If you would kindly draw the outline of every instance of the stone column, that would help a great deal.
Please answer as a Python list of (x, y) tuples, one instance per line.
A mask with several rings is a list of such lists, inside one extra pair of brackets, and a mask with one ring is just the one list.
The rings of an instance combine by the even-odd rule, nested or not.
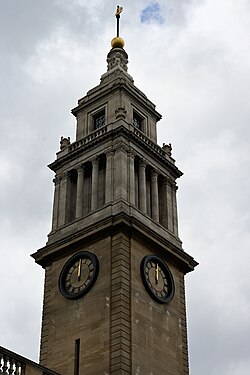
[(135, 205), (135, 166), (134, 168), (135, 160), (135, 155), (133, 151), (132, 150), (128, 152), (129, 161), (128, 165), (129, 171), (129, 200), (130, 204)]
[(77, 168), (77, 186), (76, 205), (76, 218), (81, 218), (83, 213), (83, 195), (84, 177), (84, 167), (85, 166), (81, 165)]
[(96, 156), (96, 158), (92, 159), (92, 180), (91, 199), (91, 210), (96, 210), (98, 207), (98, 186), (99, 164), (99, 160)]
[(152, 219), (159, 222), (159, 206), (158, 187), (158, 173), (154, 170), (152, 170), (151, 175), (151, 188), (152, 206)]
[(177, 183), (174, 183), (172, 191), (173, 205), (173, 231), (176, 236), (178, 236), (178, 219), (177, 204), (177, 200), (176, 195), (178, 188), (176, 184)]
[(121, 144), (117, 145), (117, 148), (115, 152), (114, 161), (114, 198), (117, 199), (121, 198), (127, 201), (128, 199), (128, 176), (127, 174), (128, 170), (127, 161), (128, 163), (127, 153), (127, 149), (125, 145), (121, 143)]
[(106, 152), (106, 167), (105, 186), (105, 203), (108, 203), (112, 201), (113, 199), (113, 181), (114, 183), (113, 168), (114, 150), (111, 150), (111, 149)]
[(63, 225), (66, 223), (67, 215), (67, 194), (69, 179), (69, 175), (68, 171), (64, 171), (66, 172), (63, 172), (62, 177), (60, 182), (59, 201), (58, 223), (58, 227)]
[(144, 160), (140, 160), (139, 165), (139, 209), (144, 213), (148, 212), (147, 211), (146, 208), (146, 164)]
[(162, 214), (162, 225), (166, 228), (168, 228), (168, 219), (167, 202), (167, 178), (164, 178), (162, 185), (162, 201), (160, 202), (161, 206)]
[(61, 177), (62, 176), (58, 175), (53, 179), (54, 185), (54, 196), (53, 205), (52, 224), (52, 231), (55, 231), (58, 227), (58, 221), (59, 207), (59, 203), (60, 185)]
[(169, 179), (171, 178), (167, 178), (167, 214), (168, 218), (167, 222), (168, 224), (167, 226), (169, 231), (173, 232), (173, 208), (172, 191), (172, 181)]

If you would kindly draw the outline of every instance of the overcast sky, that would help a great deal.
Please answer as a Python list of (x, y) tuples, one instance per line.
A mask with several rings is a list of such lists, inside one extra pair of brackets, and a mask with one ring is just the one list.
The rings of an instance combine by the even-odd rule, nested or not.
[[(120, 35), (125, 39), (125, 48), (129, 55), (129, 73), (133, 76), (135, 83), (156, 105), (163, 118), (158, 125), (158, 144), (172, 142), (173, 155), (184, 175), (179, 181), (178, 197), (180, 233), (184, 249), (201, 264), (186, 278), (190, 368), (191, 375), (250, 375), (249, 341), (250, 331), (250, 230), (249, 125), (250, 121), (250, 0), (186, 0), (132, 1), (124, 0)], [(44, 245), (50, 229), (53, 188), (53, 173), (45, 166), (55, 159), (61, 135), (75, 138), (75, 121), (70, 111), (88, 90), (99, 83), (100, 76), (106, 71), (106, 56), (110, 48), (110, 41), (115, 34), (115, 11), (117, 3), (112, 0), (24, 0), (1, 1), (0, 24), (0, 74), (1, 80), (0, 103), (0, 155), (1, 177), (0, 182), (1, 264), (0, 281), (0, 344), (34, 360), (38, 359), (43, 281), (43, 270), (28, 256)]]

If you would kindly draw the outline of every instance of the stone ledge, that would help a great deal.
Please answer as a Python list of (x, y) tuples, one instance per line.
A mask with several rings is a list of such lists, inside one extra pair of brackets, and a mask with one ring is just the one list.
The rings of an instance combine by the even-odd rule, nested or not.
[(118, 201), (90, 214), (82, 219), (69, 225), (63, 227), (55, 233), (50, 235), (49, 240), (46, 246), (40, 249), (32, 255), (36, 262), (44, 267), (49, 264), (53, 259), (62, 257), (68, 252), (69, 248), (73, 249), (84, 243), (91, 242), (95, 239), (102, 238), (121, 232), (125, 233), (149, 244), (154, 248), (167, 253), (174, 263), (179, 262), (184, 273), (192, 271), (198, 263), (189, 255), (183, 251), (181, 242), (179, 238), (175, 236), (159, 224), (151, 220), (148, 216), (143, 214), (135, 207), (129, 206), (127, 202), (119, 199)]

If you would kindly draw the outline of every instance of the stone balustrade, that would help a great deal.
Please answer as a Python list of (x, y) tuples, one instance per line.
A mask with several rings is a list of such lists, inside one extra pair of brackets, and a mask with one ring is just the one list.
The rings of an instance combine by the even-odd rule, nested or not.
[(107, 126), (104, 126), (100, 128), (86, 136), (82, 139), (73, 143), (69, 146), (69, 152), (73, 151), (83, 146), (106, 133), (107, 131)]
[[(148, 145), (156, 152), (163, 157), (166, 158), (168, 157), (167, 153), (159, 145), (152, 141), (145, 135), (144, 135), (142, 131), (135, 128), (134, 127), (134, 132), (144, 143)], [(171, 159), (172, 161), (174, 160), (172, 159)]]
[[(108, 129), (107, 125), (100, 128), (81, 139), (81, 140), (73, 142), (63, 149), (63, 153), (62, 151), (58, 153), (58, 158), (59, 158), (70, 152), (74, 151), (84, 146), (103, 135), (103, 134), (107, 133)], [(133, 130), (135, 135), (137, 135), (139, 139), (140, 139), (158, 154), (167, 159), (172, 163), (174, 164), (174, 160), (171, 156), (171, 146), (165, 144), (163, 148), (154, 142), (149, 139), (142, 131), (135, 128)]]
[(57, 373), (50, 370), (40, 365), (39, 364), (19, 355), (7, 349), (0, 346), (0, 374), (7, 375), (58, 375)]

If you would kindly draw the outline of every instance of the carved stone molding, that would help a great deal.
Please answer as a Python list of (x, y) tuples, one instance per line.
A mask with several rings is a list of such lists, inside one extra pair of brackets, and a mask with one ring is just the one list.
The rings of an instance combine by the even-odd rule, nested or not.
[(62, 178), (62, 174), (58, 174), (54, 177), (53, 181), (54, 185), (58, 185), (60, 182)]
[(177, 186), (175, 181), (171, 179), (169, 179), (169, 184), (173, 190), (177, 190)]
[(116, 118), (117, 119), (121, 118), (124, 119), (127, 117), (127, 112), (125, 108), (123, 107), (119, 107), (115, 110)]
[(152, 169), (151, 172), (151, 177), (154, 178), (158, 178), (159, 173), (158, 172), (156, 169)]
[(145, 159), (140, 159), (139, 163), (139, 167), (142, 168), (146, 168), (147, 164)]
[(172, 146), (170, 142), (168, 145), (164, 143), (163, 144), (162, 148), (170, 157), (172, 154)]
[(106, 157), (113, 156), (115, 152), (115, 150), (113, 149), (109, 149), (105, 151), (105, 153)]
[(99, 157), (95, 156), (97, 157), (92, 157), (94, 158), (90, 159), (90, 161), (92, 164), (92, 165), (100, 163), (99, 162)]
[(66, 148), (70, 145), (70, 137), (66, 138), (62, 136), (61, 135), (60, 146), (60, 150), (64, 150)]
[(136, 155), (135, 151), (133, 149), (129, 148), (128, 152), (128, 156), (131, 158), (135, 159)]
[(83, 164), (81, 164), (76, 167), (77, 173), (83, 173), (85, 168), (85, 165)]
[(63, 180), (68, 179), (71, 175), (71, 171), (69, 170), (65, 170), (67, 171), (63, 171), (61, 174), (61, 179)]
[(173, 181), (170, 177), (166, 176), (165, 178), (164, 176), (163, 183), (164, 184), (165, 184), (169, 186), (174, 189), (176, 188), (177, 190), (177, 187), (175, 181)]
[(121, 143), (116, 144), (114, 150), (116, 152), (122, 151), (123, 152), (127, 154), (129, 151), (129, 150), (128, 146), (121, 142)]
[(107, 64), (108, 71), (118, 66), (124, 70), (126, 72), (127, 72), (128, 56), (126, 52), (123, 49), (119, 48), (113, 48), (109, 53), (107, 57)]

